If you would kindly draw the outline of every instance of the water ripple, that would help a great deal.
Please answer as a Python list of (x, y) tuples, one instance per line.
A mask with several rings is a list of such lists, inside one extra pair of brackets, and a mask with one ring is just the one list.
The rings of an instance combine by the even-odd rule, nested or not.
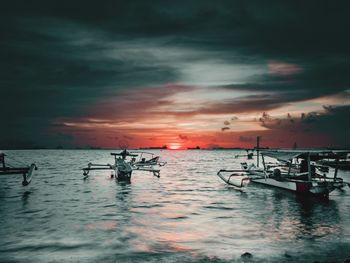
[[(243, 193), (227, 186), (217, 178), (216, 173), (221, 168), (238, 167), (240, 160), (232, 158), (240, 152), (228, 151), (161, 151), (162, 158), (169, 163), (161, 171), (161, 178), (138, 172), (133, 175), (132, 184), (120, 184), (111, 179), (108, 172), (93, 173), (87, 180), (83, 179), (81, 168), (90, 161), (105, 163), (112, 162), (108, 150), (39, 150), (35, 151), (8, 151), (27, 164), (35, 160), (39, 168), (31, 185), (22, 188), (20, 177), (2, 177), (0, 187), (0, 261), (7, 262), (191, 262), (297, 262), (332, 261), (341, 262), (350, 257), (350, 190), (332, 192), (329, 200), (324, 202), (300, 198), (288, 192), (252, 185)], [(253, 254), (252, 258), (240, 258), (245, 251)], [(343, 177), (350, 181), (350, 173), (339, 172)]]

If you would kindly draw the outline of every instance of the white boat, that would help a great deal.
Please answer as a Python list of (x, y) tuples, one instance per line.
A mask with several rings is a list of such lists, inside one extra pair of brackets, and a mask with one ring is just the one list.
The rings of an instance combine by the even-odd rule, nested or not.
[[(0, 152), (0, 175), (11, 175), (18, 174), (23, 176), (23, 178), (22, 185), (25, 186), (29, 185), (31, 181), (34, 174), (34, 171), (38, 169), (36, 165), (33, 162), (30, 166), (15, 167), (6, 162), (5, 161), (5, 156), (9, 157), (3, 153)], [(16, 162), (18, 162), (12, 158), (10, 158)]]
[(164, 162), (160, 161), (160, 156), (156, 156), (155, 154), (149, 152), (145, 152), (143, 151), (141, 152), (131, 152), (131, 154), (137, 155), (138, 159), (134, 158), (131, 163), (132, 169), (134, 170), (147, 171), (152, 172), (155, 176), (159, 177), (160, 175), (160, 170), (159, 168), (167, 164)]
[[(337, 177), (338, 168), (335, 168), (332, 178), (327, 171), (327, 167), (318, 165), (314, 162), (331, 156), (337, 158), (338, 154), (332, 151), (305, 151), (283, 150), (270, 151), (261, 151), (261, 153), (263, 168), (256, 167), (255, 165), (249, 165), (246, 163), (241, 163), (243, 169), (249, 176), (252, 182), (289, 190), (301, 194), (309, 194), (321, 196), (328, 196), (333, 190), (342, 188), (350, 184), (343, 181), (342, 178)], [(266, 157), (277, 160), (273, 163), (266, 163)]]
[[(87, 167), (83, 169), (83, 174), (86, 178), (91, 170), (111, 170), (112, 172), (111, 177), (115, 177), (118, 181), (123, 181), (130, 182), (131, 180), (132, 173), (134, 170), (147, 171), (153, 173), (153, 176), (160, 177), (160, 167), (165, 165), (166, 162), (159, 162), (159, 156), (154, 156), (154, 153), (142, 152), (128, 152), (126, 149), (119, 153), (111, 153), (112, 156), (114, 156), (114, 164), (97, 164), (89, 163)], [(144, 155), (145, 156), (149, 156), (148, 160)]]

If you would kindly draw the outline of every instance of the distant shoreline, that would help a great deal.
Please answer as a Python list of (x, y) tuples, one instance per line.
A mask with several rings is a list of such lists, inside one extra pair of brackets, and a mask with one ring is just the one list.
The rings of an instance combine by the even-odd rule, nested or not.
[[(198, 150), (196, 151), (207, 150), (213, 151), (230, 150), (240, 150), (245, 151), (247, 150), (252, 151), (257, 149), (255, 148), (228, 147), (202, 148), (191, 148), (179, 149), (173, 150), (175, 149), (161, 148), (155, 147), (152, 147), (148, 148), (128, 148), (128, 150), (140, 150), (138, 151), (147, 150), (155, 150), (178, 151), (191, 151)], [(111, 148), (94, 147), (88, 148), (90, 147), (82, 148), (78, 147), (56, 148), (52, 148), (39, 147), (35, 148), (0, 148), (0, 151), (15, 150), (122, 150), (125, 148), (115, 148), (111, 147)], [(300, 148), (296, 149), (290, 148), (273, 148), (263, 147), (259, 149), (262, 150), (294, 150), (296, 151), (301, 150), (299, 151), (306, 150), (325, 150), (323, 151), (332, 150), (349, 150), (349, 148), (326, 147), (320, 147)]]

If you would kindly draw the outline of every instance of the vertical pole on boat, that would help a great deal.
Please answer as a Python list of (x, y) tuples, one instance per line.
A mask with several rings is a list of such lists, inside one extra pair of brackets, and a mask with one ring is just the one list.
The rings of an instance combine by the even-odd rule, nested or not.
[(339, 164), (338, 166), (339, 161), (339, 157), (338, 159), (337, 157), (335, 165), (334, 180), (337, 178), (338, 168)]
[(264, 156), (265, 155), (261, 154), (263, 166), (264, 168), (264, 170), (266, 170), (266, 166)]
[(288, 169), (288, 177), (290, 174), (292, 166), (292, 161), (294, 160), (290, 160), (289, 166)]
[(2, 164), (2, 168), (5, 168), (5, 156), (4, 158), (5, 154), (4, 153), (0, 153), (0, 163)]
[(307, 158), (308, 172), (308, 179), (311, 183), (312, 180), (311, 173), (311, 162), (310, 153), (308, 153)]
[(257, 143), (256, 147), (257, 153), (257, 167), (259, 167), (259, 154), (260, 140), (260, 136), (257, 136)]

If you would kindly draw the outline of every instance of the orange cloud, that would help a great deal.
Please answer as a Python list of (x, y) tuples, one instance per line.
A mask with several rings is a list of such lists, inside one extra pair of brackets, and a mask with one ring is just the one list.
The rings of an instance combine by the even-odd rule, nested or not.
[(271, 75), (284, 76), (289, 76), (297, 74), (302, 72), (303, 70), (304, 69), (300, 66), (296, 64), (288, 63), (285, 62), (272, 60), (273, 61), (269, 61), (268, 66), (269, 72)]
[[(178, 100), (174, 100), (174, 94), (190, 95), (197, 91), (196, 87), (176, 85), (168, 85), (161, 87), (145, 88), (121, 93), (92, 105), (85, 117), (75, 118), (57, 118), (51, 129), (52, 133), (68, 135), (73, 138), (71, 144), (81, 146), (89, 145), (110, 148), (119, 147), (121, 143), (130, 147), (160, 147), (165, 145), (183, 148), (199, 146), (203, 148), (216, 146), (225, 147), (253, 147), (255, 136), (263, 136), (266, 146), (275, 147), (291, 147), (295, 142), (302, 147), (321, 146), (327, 146), (335, 143), (334, 132), (306, 122), (323, 115), (328, 111), (328, 115), (336, 113), (335, 107), (320, 107), (321, 111), (317, 113), (299, 114), (297, 118), (295, 114), (275, 117), (274, 113), (282, 112), (286, 106), (282, 103), (278, 103), (278, 99), (273, 97), (250, 95), (233, 99), (222, 98), (222, 102), (209, 100), (206, 104), (190, 105), (192, 109), (188, 110), (189, 105), (183, 105)], [(261, 112), (271, 108), (272, 116), (265, 112), (261, 117)], [(324, 127), (329, 119), (322, 118)], [(304, 110), (309, 109), (305, 106)]]

